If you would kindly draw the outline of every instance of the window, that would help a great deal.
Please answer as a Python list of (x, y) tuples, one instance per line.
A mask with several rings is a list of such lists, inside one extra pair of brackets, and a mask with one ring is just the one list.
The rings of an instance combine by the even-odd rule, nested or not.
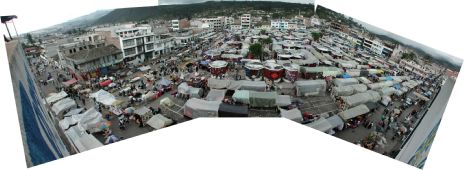
[(135, 39), (131, 39), (129, 40), (123, 40), (123, 46), (131, 46), (135, 45), (134, 40)]

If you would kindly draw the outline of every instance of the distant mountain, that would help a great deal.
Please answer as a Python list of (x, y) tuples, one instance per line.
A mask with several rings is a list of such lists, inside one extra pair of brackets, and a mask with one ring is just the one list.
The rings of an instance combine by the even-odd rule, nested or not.
[(89, 27), (87, 26), (92, 26), (95, 21), (113, 11), (113, 9), (109, 9), (111, 10), (99, 10), (89, 14), (76, 18), (70, 20), (63, 23), (39, 30), (31, 32), (32, 33), (40, 33), (59, 32), (64, 32), (71, 29), (82, 28)]
[(147, 19), (164, 19), (168, 20), (182, 18), (204, 17), (213, 16), (226, 15), (230, 16), (235, 14), (237, 15), (253, 10), (262, 10), (266, 12), (274, 12), (279, 11), (279, 14), (275, 14), (275, 16), (280, 16), (284, 17), (291, 14), (293, 16), (301, 11), (301, 14), (307, 16), (312, 15), (313, 11), (313, 5), (308, 4), (294, 3), (263, 1), (255, 2), (257, 1), (227, 1), (217, 2), (209, 1), (209, 2), (189, 4), (166, 5), (143, 7), (116, 9), (95, 22), (95, 24), (118, 23), (123, 22), (149, 20)]

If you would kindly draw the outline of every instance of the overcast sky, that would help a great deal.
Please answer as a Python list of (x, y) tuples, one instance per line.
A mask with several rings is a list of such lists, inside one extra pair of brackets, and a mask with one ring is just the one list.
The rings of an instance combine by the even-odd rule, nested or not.
[[(1, 2), (0, 9), (0, 15), (16, 15), (19, 17), (14, 21), (19, 34), (28, 32), (44, 28), (65, 22), (78, 17), (89, 14), (98, 10), (107, 9), (121, 8), (143, 6), (153, 6), (158, 4), (156, 0), (63, 0), (6, 0)], [(2, 25), (0, 29), (2, 33), (6, 32), (6, 28)], [(10, 30), (11, 32), (13, 28), (12, 24)]]

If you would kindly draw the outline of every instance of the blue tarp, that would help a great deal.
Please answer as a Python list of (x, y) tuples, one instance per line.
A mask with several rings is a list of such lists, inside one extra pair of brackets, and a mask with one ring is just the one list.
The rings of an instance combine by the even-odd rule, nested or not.
[(398, 90), (402, 89), (401, 88), (400, 84), (394, 84), (393, 87)]
[(351, 78), (351, 76), (346, 73), (345, 72), (342, 76), (344, 79)]
[(200, 64), (203, 65), (208, 65), (210, 63), (207, 61), (200, 61)]
[(391, 76), (387, 76), (386, 79), (386, 81), (393, 81), (393, 78)]

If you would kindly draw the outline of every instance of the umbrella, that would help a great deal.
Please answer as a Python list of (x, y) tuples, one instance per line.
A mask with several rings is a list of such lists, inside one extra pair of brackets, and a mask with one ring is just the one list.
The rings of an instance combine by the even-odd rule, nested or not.
[(104, 122), (100, 122), (98, 123), (96, 128), (101, 131), (105, 129), (107, 129), (111, 126), (111, 122), (110, 121), (106, 121)]
[(124, 112), (127, 113), (134, 113), (135, 112), (135, 108), (133, 107), (129, 107), (125, 109)]

